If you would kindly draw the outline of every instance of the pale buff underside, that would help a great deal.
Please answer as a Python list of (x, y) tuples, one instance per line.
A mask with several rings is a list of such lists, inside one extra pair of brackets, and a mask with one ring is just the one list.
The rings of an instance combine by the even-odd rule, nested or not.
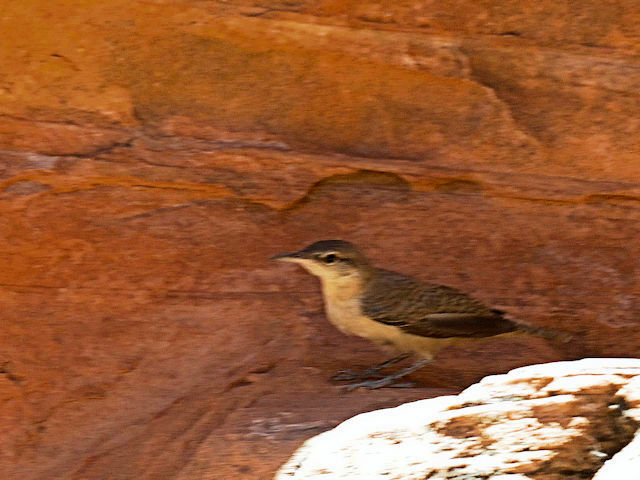
[(328, 320), (341, 331), (346, 334), (362, 337), (371, 341), (386, 351), (397, 353), (414, 353), (424, 358), (431, 359), (444, 347), (454, 344), (457, 340), (452, 338), (440, 339), (423, 337), (405, 333), (397, 327), (377, 322), (366, 317), (361, 312), (359, 295), (360, 291), (359, 281), (352, 281), (336, 282), (328, 282), (322, 281), (325, 308)]

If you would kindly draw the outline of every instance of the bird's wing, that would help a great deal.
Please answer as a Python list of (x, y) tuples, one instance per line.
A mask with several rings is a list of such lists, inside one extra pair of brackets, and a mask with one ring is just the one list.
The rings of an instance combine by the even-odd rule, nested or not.
[(464, 337), (473, 338), (493, 336), (517, 330), (517, 324), (503, 316), (503, 312), (487, 308), (477, 300), (453, 288), (425, 283), (397, 273), (381, 270), (362, 297), (363, 314), (375, 321), (395, 326), (410, 334), (435, 338)]
[(453, 313), (449, 314), (439, 314), (427, 315), (423, 318), (417, 321), (400, 326), (402, 330), (414, 335), (437, 338), (459, 337), (476, 338), (489, 337), (517, 330), (517, 326), (514, 322), (499, 315), (486, 315), (472, 314)]

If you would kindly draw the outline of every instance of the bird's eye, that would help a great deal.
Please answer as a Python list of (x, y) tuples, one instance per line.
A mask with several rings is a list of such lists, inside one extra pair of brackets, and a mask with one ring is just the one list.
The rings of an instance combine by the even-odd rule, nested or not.
[(329, 264), (335, 263), (338, 259), (338, 257), (334, 254), (329, 254), (325, 256), (322, 259), (324, 263)]

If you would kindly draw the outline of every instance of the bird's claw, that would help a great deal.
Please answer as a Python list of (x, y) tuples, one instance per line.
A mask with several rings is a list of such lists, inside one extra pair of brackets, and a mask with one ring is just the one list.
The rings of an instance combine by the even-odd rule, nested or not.
[(405, 368), (399, 372), (385, 376), (381, 378), (362, 381), (347, 385), (343, 387), (345, 391), (352, 391), (361, 387), (369, 389), (375, 389), (385, 387), (403, 388), (415, 386), (414, 382), (409, 382), (395, 383), (395, 381), (421, 368), (425, 365), (430, 362), (430, 359), (423, 359), (410, 366)]
[(359, 388), (365, 388), (370, 390), (384, 387), (395, 388), (410, 388), (419, 385), (415, 382), (394, 383), (395, 378), (384, 377), (378, 380), (371, 380), (359, 382), (347, 385), (343, 387), (343, 391), (349, 392), (355, 390)]
[(380, 371), (409, 357), (409, 354), (402, 354), (375, 366), (366, 369), (362, 371), (348, 370), (341, 370), (335, 375), (331, 377), (331, 380), (338, 381), (344, 381), (368, 379), (382, 379), (386, 377)]
[(384, 378), (384, 375), (378, 371), (374, 369), (367, 369), (362, 371), (348, 370), (342, 370), (337, 373), (331, 377), (331, 380), (336, 381), (347, 381), (363, 379), (370, 378)]

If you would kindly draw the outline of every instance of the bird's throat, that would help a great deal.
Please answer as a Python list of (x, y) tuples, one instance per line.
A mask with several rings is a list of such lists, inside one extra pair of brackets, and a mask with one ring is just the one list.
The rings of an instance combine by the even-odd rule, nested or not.
[(322, 289), (325, 302), (340, 301), (345, 301), (356, 297), (363, 291), (365, 284), (364, 280), (359, 273), (355, 273), (347, 276), (342, 276), (331, 278), (321, 278)]

